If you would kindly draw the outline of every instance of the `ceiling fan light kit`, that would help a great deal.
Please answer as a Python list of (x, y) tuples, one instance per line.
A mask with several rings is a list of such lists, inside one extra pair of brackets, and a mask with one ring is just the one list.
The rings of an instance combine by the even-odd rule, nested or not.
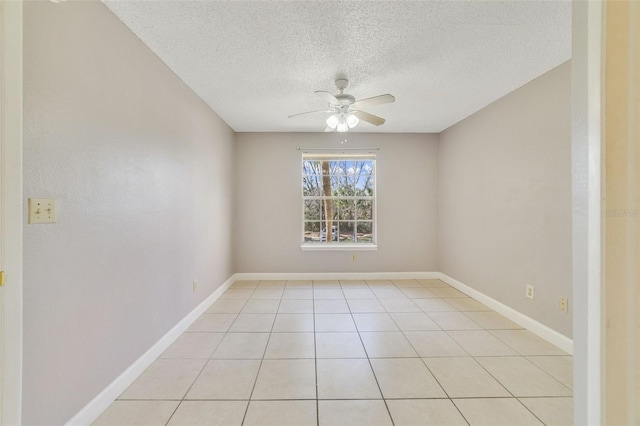
[(314, 92), (328, 102), (328, 110), (313, 111), (290, 115), (289, 118), (301, 115), (321, 113), (328, 113), (332, 114), (326, 120), (326, 126), (325, 131), (329, 132), (331, 131), (346, 132), (350, 129), (355, 127), (359, 124), (361, 120), (377, 126), (381, 125), (386, 121), (382, 118), (361, 110), (362, 107), (365, 107), (394, 102), (396, 98), (389, 94), (381, 95), (357, 101), (354, 96), (344, 93), (344, 89), (348, 86), (349, 81), (343, 78), (335, 79), (335, 84), (340, 93), (335, 95), (325, 91), (318, 91)]

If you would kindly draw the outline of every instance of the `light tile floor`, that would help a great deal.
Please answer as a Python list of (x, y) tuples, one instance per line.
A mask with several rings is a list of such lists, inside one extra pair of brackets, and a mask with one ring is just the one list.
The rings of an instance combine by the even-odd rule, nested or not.
[(240, 281), (235, 283), (96, 420), (95, 425), (347, 425), (572, 425), (572, 357), (440, 280), (324, 281)]

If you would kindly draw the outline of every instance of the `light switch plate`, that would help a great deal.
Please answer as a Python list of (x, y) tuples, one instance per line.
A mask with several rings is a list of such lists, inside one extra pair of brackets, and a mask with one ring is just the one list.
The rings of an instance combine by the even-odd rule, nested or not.
[(56, 199), (41, 199), (29, 198), (28, 202), (29, 212), (29, 224), (46, 223), (55, 223), (57, 220), (57, 216)]

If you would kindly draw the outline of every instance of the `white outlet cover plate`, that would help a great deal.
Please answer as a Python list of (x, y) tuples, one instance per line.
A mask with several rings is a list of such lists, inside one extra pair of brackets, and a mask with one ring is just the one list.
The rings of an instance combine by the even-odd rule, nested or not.
[(43, 199), (29, 198), (28, 202), (29, 220), (29, 224), (48, 223), (56, 223), (57, 219), (57, 207), (55, 199)]

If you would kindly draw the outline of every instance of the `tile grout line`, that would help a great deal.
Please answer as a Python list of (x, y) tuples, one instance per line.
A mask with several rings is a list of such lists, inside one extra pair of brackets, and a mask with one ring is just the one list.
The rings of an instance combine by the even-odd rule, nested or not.
[[(247, 406), (244, 413), (242, 420), (240, 424), (243, 425), (246, 419), (247, 413), (252, 400), (252, 398), (260, 373), (269, 344), (272, 332), (275, 324), (275, 320), (278, 314), (276, 313), (273, 320), (269, 333), (269, 337), (267, 339), (256, 375), (256, 377), (253, 384), (252, 389), (247, 401)], [(285, 283), (285, 287), (283, 287), (283, 291), (280, 300), (279, 298), (278, 308), (276, 311), (279, 309), (282, 299), (282, 295), (284, 294), (284, 288), (286, 288), (286, 280)], [(257, 289), (262, 281), (259, 281)]]
[[(383, 392), (380, 385), (379, 381), (372, 364), (367, 350), (361, 335), (359, 329), (352, 312), (350, 307), (347, 303), (354, 326), (356, 327), (357, 333), (366, 355), (368, 363), (377, 386), (391, 422), (395, 426), (395, 421), (392, 415), (388, 405), (387, 401)], [(370, 289), (376, 298), (375, 300), (379, 301), (375, 293), (370, 287)]]
[[(211, 358), (224, 339), (227, 335), (229, 330), (238, 318), (239, 314), (238, 312), (233, 322), (229, 326), (227, 330), (222, 338), (215, 347), (212, 351), (209, 357), (205, 362), (193, 381), (180, 400), (180, 401), (165, 424), (166, 425), (169, 423), (176, 413), (178, 409), (183, 403), (190, 390), (192, 389), (195, 383), (201, 375), (204, 370), (208, 364), (211, 360)], [(243, 304), (240, 310), (242, 310), (246, 304), (248, 300), (248, 298)], [(254, 293), (255, 289), (251, 291), (249, 296)]]
[[(456, 409), (463, 419), (468, 425), (470, 424), (464, 415), (457, 406), (452, 399), (449, 394), (433, 372), (430, 369), (419, 352), (406, 335), (404, 330), (399, 326), (393, 316), (388, 313), (390, 318), (398, 328), (404, 337), (415, 352), (418, 356), (421, 362), (434, 379), (438, 385), (447, 397), (450, 402)], [(440, 325), (434, 320), (425, 312), (423, 311), (424, 314), (439, 327), (441, 331), (446, 331), (442, 329)], [(466, 352), (462, 347), (460, 348)]]
[(316, 401), (316, 425), (318, 426), (320, 425), (319, 404), (318, 375), (317, 356), (317, 335), (316, 331), (315, 308), (315, 288), (312, 280), (312, 315), (313, 323), (314, 345), (314, 355), (315, 377), (315, 381)]

